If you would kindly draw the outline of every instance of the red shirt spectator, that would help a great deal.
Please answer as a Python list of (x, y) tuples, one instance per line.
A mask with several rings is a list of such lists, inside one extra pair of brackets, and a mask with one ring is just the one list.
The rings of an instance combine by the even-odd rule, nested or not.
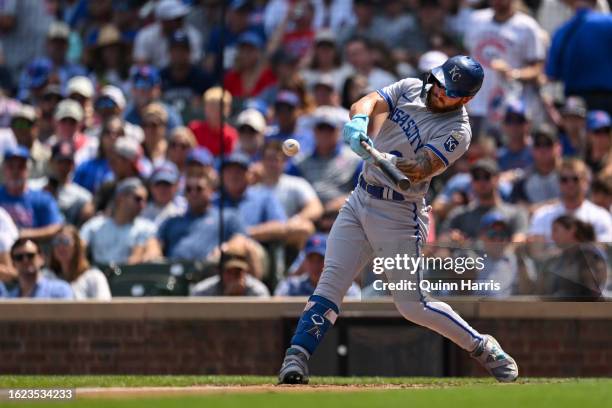
[(254, 85), (250, 89), (246, 89), (244, 81), (243, 74), (233, 69), (227, 72), (224, 79), (225, 88), (235, 97), (239, 98), (246, 97), (256, 97), (265, 89), (275, 84), (277, 80), (272, 70), (268, 67), (262, 69)]
[(195, 135), (198, 145), (205, 147), (215, 156), (219, 156), (221, 152), (221, 140), (220, 135), (222, 132), (224, 145), (224, 154), (228, 154), (232, 152), (238, 138), (238, 134), (235, 128), (227, 124), (224, 124), (223, 131), (218, 127), (214, 129), (205, 121), (192, 121), (189, 125), (189, 127)]

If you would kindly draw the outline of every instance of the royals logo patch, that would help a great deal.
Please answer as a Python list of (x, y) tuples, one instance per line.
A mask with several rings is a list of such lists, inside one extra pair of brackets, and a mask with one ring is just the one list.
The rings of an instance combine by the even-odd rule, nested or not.
[(445, 150), (448, 152), (453, 152), (458, 145), (459, 143), (459, 141), (452, 135), (448, 137), (448, 138), (444, 143)]

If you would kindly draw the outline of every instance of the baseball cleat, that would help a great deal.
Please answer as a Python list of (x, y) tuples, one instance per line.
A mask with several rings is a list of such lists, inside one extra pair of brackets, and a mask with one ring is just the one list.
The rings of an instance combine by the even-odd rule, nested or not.
[(518, 376), (518, 366), (514, 359), (511, 356), (504, 352), (498, 342), (490, 335), (484, 335), (482, 340), (475, 350), (471, 354), (471, 356), (480, 362), (488, 372), (501, 382), (511, 382), (516, 380)]
[(279, 373), (279, 384), (308, 384), (309, 380), (308, 368), (307, 364), (308, 358), (304, 352), (294, 347), (287, 348), (286, 354)]

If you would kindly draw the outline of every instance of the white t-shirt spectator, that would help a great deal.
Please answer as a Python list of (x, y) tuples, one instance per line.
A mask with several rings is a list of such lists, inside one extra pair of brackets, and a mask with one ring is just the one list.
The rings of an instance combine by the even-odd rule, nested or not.
[[(503, 101), (510, 91), (510, 85), (498, 74), (491, 67), (491, 62), (496, 59), (502, 59), (513, 68), (520, 68), (537, 61), (544, 61), (546, 51), (539, 26), (533, 18), (521, 12), (517, 12), (509, 19), (501, 24), (493, 19), (494, 13), (492, 9), (484, 9), (472, 13), (469, 27), (466, 31), (465, 45), (472, 57), (482, 64), (484, 72), (484, 81), (480, 90), (469, 105), (469, 109), (472, 114), (479, 116), (489, 116), (492, 121), (496, 122), (500, 120), (505, 107)], [(532, 89), (525, 87), (521, 95), (513, 95), (517, 97), (522, 96), (530, 109), (536, 96)]]
[(155, 236), (157, 229), (154, 223), (148, 220), (138, 217), (131, 224), (117, 225), (112, 218), (105, 216), (96, 216), (84, 224), (80, 232), (81, 237), (89, 246), (94, 262), (103, 264), (118, 263), (125, 263), (130, 256), (134, 247), (145, 244), (150, 239)]
[[(134, 60), (144, 61), (161, 69), (169, 64), (169, 44), (168, 40), (162, 31), (161, 24), (156, 22), (140, 30), (137, 34), (134, 42), (133, 55)], [(202, 56), (202, 51), (203, 47), (201, 33), (192, 26), (185, 24), (183, 28), (186, 32), (190, 42), (191, 60), (194, 63), (198, 63)]]
[[(332, 0), (330, 7), (327, 7), (324, 0), (312, 0), (315, 12), (313, 22), (313, 28), (319, 30), (325, 28), (329, 28), (336, 32), (341, 28), (349, 24), (354, 20), (352, 0)], [(285, 17), (289, 9), (290, 0), (270, 0), (266, 6), (264, 14), (264, 26), (267, 35), (271, 35), (279, 24)]]
[[(112, 297), (106, 276), (97, 268), (93, 267), (88, 269), (74, 281), (70, 283), (76, 300), (90, 299), (99, 300), (111, 300)], [(42, 271), (47, 277), (58, 279), (58, 277), (53, 271), (46, 269)]]
[(281, 203), (288, 217), (291, 217), (300, 212), (308, 202), (318, 197), (317, 196), (315, 191), (308, 181), (303, 178), (289, 175), (283, 174), (276, 185), (272, 189), (277, 198)]
[(16, 240), (19, 236), (18, 230), (13, 221), (11, 217), (4, 208), (0, 207), (0, 253), (9, 252), (11, 247)]
[(534, 235), (543, 236), (549, 241), (551, 241), (552, 225), (555, 219), (562, 215), (568, 214), (573, 215), (582, 221), (592, 224), (595, 230), (597, 241), (602, 242), (612, 242), (612, 217), (609, 211), (596, 205), (588, 200), (585, 200), (580, 207), (573, 211), (568, 211), (562, 203), (549, 204), (538, 209), (533, 215), (529, 229), (529, 235)]

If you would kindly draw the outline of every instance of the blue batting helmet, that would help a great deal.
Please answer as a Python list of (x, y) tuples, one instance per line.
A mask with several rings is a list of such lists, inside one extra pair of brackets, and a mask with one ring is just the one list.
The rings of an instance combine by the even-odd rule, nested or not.
[(475, 60), (468, 56), (459, 55), (448, 59), (443, 65), (433, 68), (426, 76), (423, 84), (438, 82), (441, 87), (444, 88), (447, 96), (456, 98), (473, 96), (480, 90), (484, 76), (483, 67)]

